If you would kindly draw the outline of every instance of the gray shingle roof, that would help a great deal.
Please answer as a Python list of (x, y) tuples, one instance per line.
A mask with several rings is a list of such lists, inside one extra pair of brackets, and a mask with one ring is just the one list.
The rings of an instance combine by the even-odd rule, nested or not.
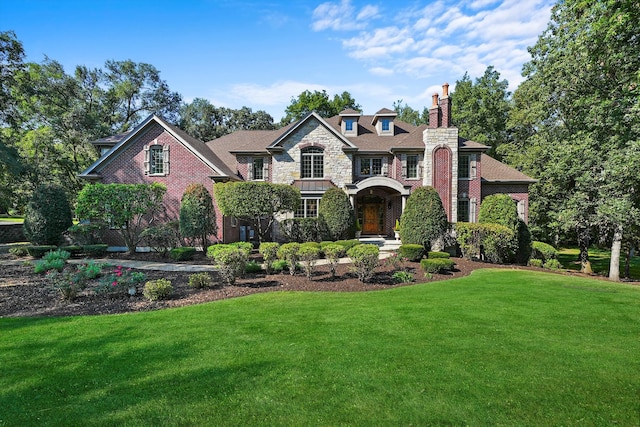
[(534, 183), (538, 181), (530, 177), (512, 167), (505, 164), (493, 158), (486, 154), (482, 154), (481, 159), (481, 176), (482, 180), (489, 183), (493, 182), (498, 183), (508, 182), (527, 183)]

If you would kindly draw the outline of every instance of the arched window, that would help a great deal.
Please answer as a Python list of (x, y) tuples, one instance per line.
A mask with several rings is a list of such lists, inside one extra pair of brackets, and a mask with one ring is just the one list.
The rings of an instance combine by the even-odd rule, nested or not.
[(301, 154), (302, 159), (301, 164), (301, 178), (324, 178), (324, 158), (323, 149), (316, 147), (311, 147), (303, 150)]

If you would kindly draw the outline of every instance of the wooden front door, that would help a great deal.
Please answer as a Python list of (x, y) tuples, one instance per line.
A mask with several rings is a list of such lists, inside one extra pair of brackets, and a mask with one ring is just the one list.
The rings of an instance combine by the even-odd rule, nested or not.
[(363, 208), (363, 215), (362, 234), (381, 234), (382, 232), (381, 228), (382, 220), (380, 212), (382, 211), (380, 204), (366, 204)]

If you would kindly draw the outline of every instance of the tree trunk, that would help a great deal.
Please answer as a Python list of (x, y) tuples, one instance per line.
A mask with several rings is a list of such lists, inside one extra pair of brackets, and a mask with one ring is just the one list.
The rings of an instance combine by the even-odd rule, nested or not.
[(581, 265), (581, 272), (587, 274), (592, 274), (593, 272), (589, 258), (588, 250), (589, 244), (589, 239), (586, 237), (580, 237), (579, 233), (578, 242), (579, 249), (580, 251), (579, 258)]
[(622, 243), (623, 231), (622, 226), (618, 225), (614, 231), (611, 249), (611, 253), (609, 273), (609, 280), (616, 281), (620, 280), (619, 268), (620, 264), (620, 256)]

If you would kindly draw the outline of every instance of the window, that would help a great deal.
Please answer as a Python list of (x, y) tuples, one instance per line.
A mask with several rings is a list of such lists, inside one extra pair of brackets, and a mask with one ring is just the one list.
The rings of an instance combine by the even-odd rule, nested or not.
[(345, 131), (353, 131), (353, 128), (354, 120), (350, 119), (345, 119)]
[(389, 119), (382, 119), (381, 122), (381, 128), (383, 132), (389, 132), (390, 130), (390, 126), (391, 120)]
[(145, 145), (144, 150), (144, 162), (145, 174), (150, 175), (169, 175), (169, 145), (160, 145), (155, 143), (151, 145)]
[(469, 200), (467, 199), (460, 199), (458, 201), (457, 218), (457, 222), (470, 222), (470, 207)]
[(164, 151), (162, 146), (156, 145), (150, 146), (150, 168), (149, 173), (152, 175), (160, 175), (164, 174)]
[(459, 155), (458, 168), (458, 178), (462, 178), (467, 179), (471, 178), (471, 174), (470, 171), (471, 167), (470, 156), (468, 155), (461, 155), (460, 157)]
[(324, 162), (323, 149), (316, 147), (311, 147), (302, 151), (302, 163), (301, 178), (324, 178)]
[(253, 180), (263, 180), (264, 178), (264, 158), (254, 158), (252, 163), (253, 173)]
[(360, 161), (360, 171), (359, 176), (373, 176), (382, 175), (383, 169), (383, 163), (382, 158), (361, 158)]
[(100, 156), (104, 156), (110, 149), (112, 147), (101, 147), (100, 150)]
[(319, 198), (302, 198), (300, 208), (296, 211), (294, 216), (297, 218), (318, 217), (318, 210)]
[(406, 177), (409, 179), (415, 179), (419, 177), (418, 174), (418, 156), (416, 155), (407, 155), (406, 160)]

